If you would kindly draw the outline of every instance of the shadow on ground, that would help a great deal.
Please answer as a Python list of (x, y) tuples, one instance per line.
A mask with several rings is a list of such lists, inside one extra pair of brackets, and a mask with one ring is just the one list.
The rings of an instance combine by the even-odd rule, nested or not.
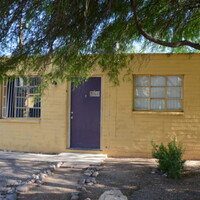
[(31, 176), (32, 176), (32, 174), (40, 172), (41, 169), (45, 168), (50, 164), (46, 162), (38, 162), (34, 161), (30, 162), (31, 161), (13, 160), (0, 160), (0, 189), (8, 184), (12, 184), (20, 180), (24, 181), (25, 180)]
[(104, 191), (114, 189), (120, 189), (123, 194), (127, 196), (129, 200), (200, 200), (200, 176), (199, 165), (194, 167), (188, 166), (187, 165), (186, 170), (181, 180), (175, 180), (164, 177), (157, 174), (152, 174), (152, 169), (158, 167), (154, 159), (144, 159), (136, 158), (134, 159), (107, 159), (104, 165), (101, 170), (100, 175), (97, 179), (98, 184), (94, 186), (88, 187), (87, 186), (88, 192), (82, 194), (81, 199), (83, 200), (88, 197), (89, 197), (93, 200), (98, 198)]
[(84, 167), (81, 165), (71, 166), (67, 166), (64, 164), (61, 168), (57, 169), (52, 176), (44, 179), (44, 183), (40, 187), (36, 187), (34, 188), (30, 191), (26, 193), (22, 193), (18, 196), (18, 200), (65, 200), (69, 200), (71, 197), (71, 192), (75, 192), (77, 187), (77, 182), (81, 177), (83, 172), (82, 168)]

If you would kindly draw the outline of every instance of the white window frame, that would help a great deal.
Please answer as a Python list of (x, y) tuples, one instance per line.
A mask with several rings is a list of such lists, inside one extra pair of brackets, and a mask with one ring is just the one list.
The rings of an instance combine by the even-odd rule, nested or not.
[[(27, 77), (25, 78), (17, 78), (10, 81), (11, 84), (11, 82), (14, 84), (11, 89), (11, 87), (9, 83), (9, 80), (4, 80), (2, 88), (2, 118), (16, 118), (31, 119), (40, 118), (41, 114), (41, 94), (39, 90), (39, 85), (33, 85), (32, 86), (30, 82), (31, 78), (38, 78), (40, 77)], [(12, 102), (10, 102), (10, 96), (7, 95), (13, 95), (12, 98)], [(12, 114), (10, 114), (10, 110), (12, 106)], [(21, 94), (20, 92), (21, 89)]]
[[(165, 111), (168, 112), (183, 112), (183, 88), (184, 76), (182, 75), (151, 75), (147, 74), (149, 75), (134, 75), (133, 78), (133, 84), (134, 88), (133, 95), (134, 100), (133, 101), (133, 111), (151, 111), (156, 112), (160, 111), (161, 112)], [(179, 88), (177, 87), (181, 88), (181, 98), (168, 98), (167, 95), (167, 88), (174, 88), (172, 87), (176, 88), (174, 87)], [(155, 98), (151, 97), (151, 89), (154, 88), (158, 88), (160, 87), (165, 88), (165, 97), (163, 98)], [(168, 77), (174, 77), (172, 76), (177, 77), (181, 77), (182, 81), (182, 85), (180, 86), (169, 86), (167, 85), (167, 81)], [(148, 99), (149, 104), (148, 109), (144, 109), (136, 108), (135, 105), (135, 100), (137, 99)], [(136, 97), (136, 88), (140, 88), (138, 87), (145, 87), (149, 88), (149, 96), (147, 97)], [(159, 100), (164, 100), (165, 104), (165, 108), (163, 109), (152, 109), (151, 106), (151, 101), (156, 99)], [(163, 86), (152, 86), (151, 81), (151, 77), (165, 77), (165, 85)], [(136, 86), (136, 77), (140, 77), (143, 76), (149, 77), (149, 85), (147, 86)], [(180, 100), (181, 102), (181, 108), (179, 109), (171, 109), (167, 108), (167, 102), (169, 100)]]

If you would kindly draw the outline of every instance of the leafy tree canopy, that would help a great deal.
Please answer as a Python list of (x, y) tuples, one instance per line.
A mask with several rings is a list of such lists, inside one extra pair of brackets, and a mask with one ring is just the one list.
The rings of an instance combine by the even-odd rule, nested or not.
[(98, 63), (103, 71), (107, 72), (110, 78), (116, 83), (118, 75), (122, 69), (127, 67), (127, 53), (134, 53), (138, 48), (138, 44), (143, 49), (149, 49), (155, 52), (160, 52), (164, 51), (171, 52), (199, 52), (200, 48), (200, 0), (75, 0), (71, 1), (67, 0), (1, 0), (0, 9), (0, 56), (2, 57), (0, 61), (0, 78), (6, 77), (7, 72), (22, 75), (32, 72), (37, 72), (43, 78), (45, 83), (59, 79), (64, 81), (76, 76), (87, 76), (88, 72), (92, 70), (95, 63)]

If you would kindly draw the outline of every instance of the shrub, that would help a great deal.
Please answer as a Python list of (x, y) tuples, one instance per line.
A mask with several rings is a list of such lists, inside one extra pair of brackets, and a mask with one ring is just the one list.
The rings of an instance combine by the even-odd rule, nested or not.
[(153, 142), (152, 143), (153, 148), (152, 155), (154, 158), (158, 159), (158, 164), (159, 169), (165, 173), (167, 173), (167, 177), (171, 178), (180, 179), (181, 177), (181, 172), (183, 169), (183, 167), (185, 160), (182, 160), (183, 150), (182, 144), (180, 143), (176, 144), (175, 139), (172, 140), (174, 141), (169, 142), (167, 146), (166, 146), (162, 143), (159, 145), (158, 145)]

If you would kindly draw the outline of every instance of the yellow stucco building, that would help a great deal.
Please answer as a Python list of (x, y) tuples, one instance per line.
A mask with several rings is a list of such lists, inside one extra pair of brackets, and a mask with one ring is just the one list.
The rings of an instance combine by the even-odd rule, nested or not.
[[(109, 156), (130, 157), (151, 157), (151, 141), (153, 140), (157, 143), (166, 142), (175, 137), (184, 144), (185, 152), (185, 158), (196, 159), (200, 159), (200, 54), (176, 54), (172, 55), (160, 54), (153, 54), (149, 55), (137, 55), (130, 64), (133, 69), (133, 75), (131, 81), (121, 81), (119, 86), (114, 86), (109, 81), (107, 76), (98, 72), (91, 78), (97, 83), (88, 81), (78, 92), (71, 90), (71, 84), (69, 83), (56, 85), (51, 87), (42, 98), (42, 104), (33, 105), (31, 100), (36, 92), (33, 92), (34, 84), (29, 86), (21, 85), (17, 82), (12, 86), (11, 84), (1, 87), (1, 101), (0, 138), (0, 149), (7, 150), (30, 152), (56, 153), (61, 152), (86, 152), (105, 153)], [(15, 95), (11, 96), (11, 91), (15, 91)], [(31, 117), (32, 113), (37, 113)]]

